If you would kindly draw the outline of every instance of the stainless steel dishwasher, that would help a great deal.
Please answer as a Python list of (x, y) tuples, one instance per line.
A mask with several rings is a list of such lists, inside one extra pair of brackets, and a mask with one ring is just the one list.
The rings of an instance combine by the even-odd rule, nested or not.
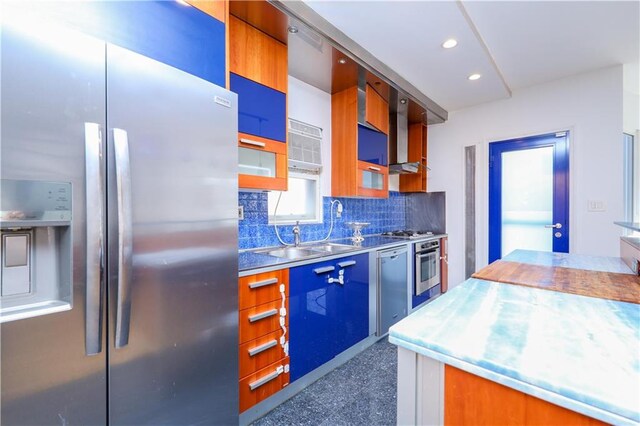
[(405, 246), (377, 252), (378, 301), (377, 306), (377, 335), (381, 336), (387, 333), (390, 327), (402, 319), (407, 316), (408, 302), (408, 282), (407, 261), (408, 251), (406, 246)]

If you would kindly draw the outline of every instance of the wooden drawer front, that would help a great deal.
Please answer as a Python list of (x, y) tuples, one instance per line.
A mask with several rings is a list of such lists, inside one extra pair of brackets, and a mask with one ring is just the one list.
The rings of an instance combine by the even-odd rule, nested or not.
[(280, 343), (284, 331), (280, 330), (243, 344), (239, 348), (239, 377), (242, 378), (284, 358), (286, 355)]
[(240, 413), (244, 411), (279, 391), (289, 384), (289, 358), (287, 357), (278, 362), (272, 364), (240, 380)]
[(246, 309), (269, 302), (281, 300), (282, 296), (280, 292), (280, 285), (285, 284), (285, 295), (288, 295), (288, 269), (275, 271), (248, 276), (239, 279), (239, 310)]
[[(240, 344), (245, 343), (281, 329), (280, 322), (280, 309), (282, 305), (281, 299), (263, 304), (247, 309), (241, 310), (239, 314), (239, 332)], [(288, 328), (288, 314), (285, 318), (285, 324)], [(284, 306), (288, 309), (288, 303)]]

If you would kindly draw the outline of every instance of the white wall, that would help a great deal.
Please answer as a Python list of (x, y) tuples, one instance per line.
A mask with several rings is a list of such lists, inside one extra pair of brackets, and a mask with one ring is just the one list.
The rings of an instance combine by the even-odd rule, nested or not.
[(304, 82), (289, 75), (288, 82), (288, 114), (290, 118), (320, 127), (323, 131), (322, 152), (321, 192), (323, 196), (331, 196), (331, 95)]
[[(464, 280), (464, 147), (475, 144), (477, 148), (477, 269), (487, 264), (488, 239), (487, 234), (488, 162), (487, 155), (489, 142), (566, 130), (570, 132), (570, 252), (596, 255), (615, 256), (619, 255), (619, 238), (621, 231), (612, 221), (621, 220), (623, 214), (622, 191), (622, 133), (623, 123), (622, 65), (514, 91), (512, 98), (493, 102), (450, 113), (448, 122), (429, 127), (429, 161), (431, 169), (428, 182), (429, 191), (447, 191), (447, 230), (449, 234), (449, 251), (450, 285), (455, 286)], [(605, 201), (605, 212), (587, 212), (587, 200)]]
[(640, 128), (640, 63), (636, 63), (630, 64), (625, 64), (623, 67), (623, 96), (624, 132), (630, 134), (635, 135)]

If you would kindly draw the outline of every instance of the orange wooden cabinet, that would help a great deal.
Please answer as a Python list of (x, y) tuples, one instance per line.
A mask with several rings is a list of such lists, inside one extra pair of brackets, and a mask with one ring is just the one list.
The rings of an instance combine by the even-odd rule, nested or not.
[(229, 55), (230, 89), (238, 94), (239, 130), (238, 142), (239, 156), (239, 187), (246, 189), (277, 190), (286, 190), (288, 185), (287, 142), (287, 104), (288, 62), (286, 45), (235, 16), (229, 16)]
[(279, 391), (289, 384), (289, 358), (286, 357), (240, 380), (239, 386), (240, 400), (240, 412), (243, 412), (272, 395)]
[[(241, 344), (281, 329), (280, 322), (280, 309), (282, 305), (282, 300), (277, 300), (249, 308), (240, 311), (239, 324), (239, 343)], [(285, 318), (285, 327), (288, 320), (288, 318)], [(285, 305), (289, 304), (287, 299)]]
[(239, 348), (239, 376), (241, 379), (275, 362), (277, 362), (286, 356), (284, 349), (280, 341), (283, 334), (281, 329), (240, 345)]
[(239, 309), (242, 310), (260, 305), (268, 302), (281, 300), (282, 296), (280, 290), (280, 285), (285, 285), (285, 295), (288, 294), (289, 269), (284, 269), (243, 277), (239, 279)]
[(388, 135), (389, 131), (389, 110), (388, 103), (368, 84), (366, 85), (365, 108), (365, 121), (383, 133)]
[(362, 161), (358, 161), (358, 184), (357, 195), (365, 197), (386, 198), (388, 197), (388, 167), (373, 164)]
[(186, 0), (186, 2), (224, 23), (228, 22), (227, 21), (228, 5), (228, 0)]
[(448, 290), (448, 237), (444, 237), (440, 239), (440, 248), (441, 252), (440, 261), (441, 288), (441, 292), (444, 293)]
[(444, 425), (472, 425), (476, 426), (513, 425), (564, 425), (587, 426), (605, 425), (602, 422), (518, 391), (453, 367), (445, 365)]
[[(239, 278), (239, 347), (240, 413), (273, 394), (289, 383), (289, 359), (286, 351), (288, 336), (285, 332), (289, 325), (288, 320), (289, 270), (283, 269)], [(284, 330), (280, 320), (284, 320)]]
[[(272, 169), (272, 176), (265, 176), (257, 174), (240, 173), (238, 177), (239, 187), (247, 189), (258, 189), (286, 191), (288, 186), (288, 167), (287, 144), (254, 135), (238, 133), (238, 144), (240, 152), (240, 170), (252, 169), (251, 167), (262, 167)], [(248, 157), (247, 161), (243, 162), (244, 157)]]
[[(358, 87), (354, 86), (332, 95), (332, 197), (359, 197), (388, 198), (388, 146), (386, 135), (367, 129), (358, 123)], [(368, 132), (382, 137), (382, 148), (377, 149), (382, 153), (377, 157), (382, 159), (382, 164), (373, 163), (359, 159), (360, 152), (359, 145), (365, 142), (361, 138)], [(385, 115), (386, 129), (388, 133), (388, 107), (385, 101), (374, 91), (367, 86), (367, 94), (370, 91), (380, 98), (365, 103), (376, 105), (384, 104), (384, 108), (379, 107), (378, 112), (371, 113), (371, 119), (383, 128), (381, 115)], [(384, 109), (384, 114), (380, 113), (379, 109)]]
[(427, 126), (421, 123), (409, 124), (408, 133), (408, 162), (420, 162), (420, 167), (418, 173), (414, 174), (404, 174), (400, 175), (399, 186), (400, 192), (427, 192), (427, 149), (428, 145), (427, 138)]
[(230, 59), (229, 68), (230, 72), (237, 74), (284, 93), (288, 92), (288, 53), (287, 46), (263, 32), (234, 16), (229, 16), (229, 39)]

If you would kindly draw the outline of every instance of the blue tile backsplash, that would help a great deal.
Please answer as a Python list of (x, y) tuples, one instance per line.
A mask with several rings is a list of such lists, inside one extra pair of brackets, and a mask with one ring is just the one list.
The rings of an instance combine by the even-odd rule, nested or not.
[[(370, 222), (369, 226), (363, 230), (363, 234), (377, 234), (387, 231), (405, 228), (405, 195), (391, 190), (388, 199), (342, 198), (323, 197), (323, 224), (300, 224), (302, 242), (318, 240), (326, 237), (330, 227), (330, 202), (337, 198), (343, 205), (342, 218), (334, 218), (334, 228), (330, 239), (349, 237), (353, 234), (346, 222)], [(273, 225), (268, 224), (267, 192), (240, 192), (239, 194), (239, 204), (244, 208), (244, 220), (239, 221), (239, 249), (245, 249), (280, 245), (275, 233)], [(293, 243), (292, 225), (278, 225), (281, 238), (287, 243)], [(334, 206), (334, 216), (337, 206)]]

